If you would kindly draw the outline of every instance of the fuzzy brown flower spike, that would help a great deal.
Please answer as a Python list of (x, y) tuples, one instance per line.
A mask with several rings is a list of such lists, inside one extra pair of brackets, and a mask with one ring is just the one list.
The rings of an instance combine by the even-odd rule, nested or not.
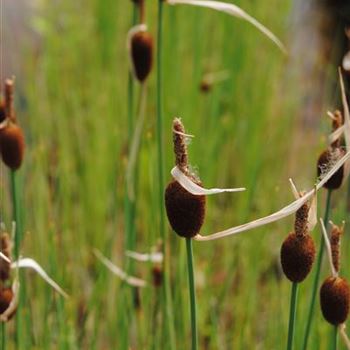
[(17, 170), (21, 165), (23, 160), (25, 144), (24, 141), (24, 136), (22, 130), (16, 123), (16, 119), (14, 111), (13, 103), (14, 87), (14, 81), (8, 78), (5, 83), (5, 105), (6, 117), (5, 121), (1, 123), (0, 134), (0, 147), (2, 158), (5, 164), (12, 170)]
[(339, 227), (333, 224), (332, 227), (330, 244), (331, 252), (331, 258), (333, 266), (333, 275), (327, 278), (323, 283), (320, 290), (320, 300), (322, 313), (325, 319), (330, 323), (334, 325), (339, 325), (345, 322), (348, 316), (350, 307), (350, 287), (347, 280), (338, 276), (340, 264), (340, 237), (343, 232), (343, 227)]
[(309, 224), (308, 220), (310, 208), (310, 203), (308, 201), (297, 210), (295, 220), (295, 232), (290, 233), (282, 244), (280, 256), (282, 268), (287, 278), (292, 282), (302, 282), (307, 276), (311, 270), (315, 257), (315, 245), (313, 240), (308, 231)]
[[(204, 221), (205, 216), (206, 198), (204, 195), (195, 195), (189, 192), (184, 188), (174, 179), (167, 187), (165, 193), (165, 203), (168, 219), (173, 230), (182, 237), (191, 238), (199, 233)], [(202, 183), (190, 173), (188, 167), (188, 159), (186, 143), (186, 136), (184, 127), (180, 119), (175, 118), (173, 124), (173, 137), (176, 166), (189, 178), (198, 185)]]
[(148, 76), (151, 71), (153, 63), (153, 39), (150, 33), (146, 29), (146, 25), (142, 24), (133, 28), (130, 32), (130, 51), (133, 68), (134, 73), (137, 79), (142, 83), (146, 80)]
[[(323, 151), (319, 157), (317, 164), (317, 173), (318, 177), (325, 173), (332, 165), (346, 153), (345, 149), (341, 147), (341, 139), (342, 138), (338, 137), (334, 140), (333, 140), (327, 150)], [(344, 175), (344, 166), (343, 166), (325, 183), (324, 188), (332, 190), (337, 189), (341, 186), (343, 181)], [(338, 110), (331, 114), (332, 121), (332, 125), (333, 133), (343, 125), (343, 117), (340, 111)]]

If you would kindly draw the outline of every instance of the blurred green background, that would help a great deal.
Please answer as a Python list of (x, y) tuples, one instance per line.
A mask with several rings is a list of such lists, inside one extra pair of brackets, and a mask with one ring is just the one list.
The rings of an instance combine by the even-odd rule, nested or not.
[[(125, 175), (130, 139), (130, 125), (128, 119), (128, 88), (129, 60), (126, 48), (126, 37), (132, 23), (133, 5), (132, 1), (98, 0), (59, 1), (36, 1), (34, 9), (3, 7), (3, 59), (6, 75), (16, 74), (17, 95), (16, 100), (17, 114), (26, 135), (26, 156), (21, 172), (21, 202), (25, 232), (21, 249), (22, 255), (35, 258), (70, 295), (68, 301), (59, 297), (36, 275), (25, 272), (25, 299), (17, 315), (22, 320), (21, 349), (190, 349), (190, 327), (185, 242), (166, 228), (172, 307), (170, 323), (175, 331), (175, 340), (168, 337), (168, 321), (162, 313), (164, 300), (161, 289), (152, 285), (152, 263), (134, 263), (131, 271), (151, 283), (139, 292), (139, 304), (134, 304), (135, 291), (110, 273), (91, 253), (96, 247), (120, 267), (128, 268), (126, 226), (129, 215), (125, 210)], [(315, 182), (317, 157), (326, 146), (326, 136), (331, 127), (325, 112), (339, 106), (335, 85), (337, 81), (335, 65), (322, 57), (322, 43), (315, 42), (312, 16), (306, 22), (302, 4), (289, 1), (251, 1), (235, 2), (273, 31), (286, 44), (288, 55), (284, 55), (267, 39), (249, 24), (221, 13), (205, 9), (164, 5), (163, 60), (163, 127), (165, 162), (164, 170), (168, 182), (173, 163), (171, 123), (175, 116), (181, 117), (187, 131), (195, 136), (189, 148), (190, 162), (197, 169), (206, 187), (247, 187), (247, 192), (208, 197), (207, 217), (201, 234), (209, 234), (276, 211), (294, 199), (287, 183), (290, 176), (300, 189), (310, 189)], [(194, 242), (200, 349), (283, 349), (286, 345), (291, 284), (282, 274), (279, 261), (279, 251), (283, 240), (293, 228), (293, 216), (280, 222), (233, 237), (211, 242)], [(138, 163), (135, 223), (135, 251), (148, 252), (160, 242), (156, 140), (156, 74), (155, 65), (146, 86), (148, 90), (146, 117)], [(304, 332), (313, 274), (300, 287), (297, 315), (295, 350), (300, 348)], [(331, 328), (322, 318), (317, 300), (317, 309), (308, 349), (327, 349)], [(346, 218), (346, 188), (333, 195), (332, 221), (338, 222)], [(201, 91), (200, 84), (206, 73), (228, 71), (228, 79), (213, 85), (208, 93)], [(9, 227), (11, 206), (8, 195), (7, 170), (2, 166), (2, 211)], [(157, 29), (157, 1), (147, 1), (146, 22), (155, 39)], [(349, 242), (347, 229), (342, 248), (342, 275), (349, 276), (348, 260)], [(22, 14), (26, 25), (21, 29), (8, 15), (17, 11)], [(132, 118), (135, 122), (140, 87), (135, 83)], [(15, 324), (12, 320), (7, 327), (9, 349), (14, 348), (13, 337)], [(318, 216), (322, 216), (325, 193), (320, 191)], [(331, 273), (325, 260), (321, 280)], [(319, 245), (320, 231), (317, 226), (312, 234)]]

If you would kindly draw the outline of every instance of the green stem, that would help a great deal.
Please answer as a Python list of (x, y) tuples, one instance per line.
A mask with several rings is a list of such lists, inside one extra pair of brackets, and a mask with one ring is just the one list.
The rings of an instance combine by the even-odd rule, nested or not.
[(332, 337), (332, 348), (330, 349), (334, 350), (337, 350), (337, 346), (338, 330), (338, 326), (334, 326), (333, 328)]
[(289, 322), (288, 337), (287, 350), (292, 350), (293, 346), (294, 330), (295, 326), (296, 310), (297, 303), (298, 287), (298, 283), (294, 282), (293, 281), (290, 303), (290, 311)]
[(20, 236), (20, 225), (19, 218), (18, 195), (16, 183), (16, 171), (10, 170), (11, 193), (12, 197), (12, 206), (13, 210), (12, 215), (13, 220), (16, 224), (15, 233), (14, 251), (15, 259), (17, 260), (19, 256), (19, 249), (21, 237)]
[(163, 128), (162, 113), (162, 38), (163, 16), (163, 4), (162, 0), (158, 1), (158, 21), (157, 44), (157, 128), (156, 132), (157, 138), (158, 169), (159, 196), (160, 212), (160, 230), (161, 238), (163, 242), (163, 252), (164, 254), (165, 238), (164, 206), (163, 202), (164, 180), (163, 165), (164, 161), (163, 148), (163, 139), (162, 132)]
[[(20, 253), (20, 243), (21, 239), (20, 234), (21, 231), (19, 215), (19, 204), (17, 186), (17, 175), (16, 171), (10, 170), (10, 181), (12, 201), (12, 217), (15, 224), (15, 228), (14, 251), (14, 260), (18, 260)], [(19, 304), (17, 308), (16, 327), (15, 335), (16, 347), (18, 349), (20, 349), (20, 340), (22, 332), (22, 324), (21, 319), (19, 316), (19, 309), (23, 296), (23, 291), (20, 291)], [(20, 279), (20, 274), (19, 277)]]
[(6, 348), (6, 326), (5, 322), (1, 322), (1, 350), (5, 350)]
[[(309, 310), (307, 320), (302, 350), (306, 350), (310, 333), (311, 326), (313, 318), (313, 314), (316, 300), (316, 296), (318, 289), (320, 274), (325, 242), (324, 241), (323, 235), (321, 235), (321, 238), (318, 257), (316, 265), (316, 269), (313, 283), (311, 299), (309, 306)], [(331, 197), (332, 191), (328, 189), (327, 193), (326, 206), (324, 216), (324, 221), (326, 230), (328, 226), (328, 222), (330, 214), (331, 206)]]
[(190, 296), (191, 321), (192, 339), (192, 350), (197, 350), (197, 332), (196, 311), (196, 307), (195, 288), (194, 275), (193, 262), (192, 239), (190, 238), (186, 238), (187, 257), (188, 265), (189, 292)]
[[(159, 217), (159, 229), (162, 242), (162, 248), (163, 256), (166, 257), (165, 221), (164, 202), (164, 179), (163, 166), (164, 162), (163, 145), (163, 139), (162, 132), (163, 128), (162, 111), (163, 108), (162, 103), (162, 43), (163, 21), (163, 0), (158, 0), (158, 19), (157, 42), (157, 77), (156, 88), (157, 110), (156, 136), (157, 142), (157, 151), (158, 183)], [(164, 314), (167, 321), (166, 323), (168, 330), (169, 339), (166, 340), (170, 348), (174, 350), (176, 349), (176, 342), (173, 319), (170, 285), (169, 271), (165, 257), (163, 261), (164, 281), (163, 287), (164, 309)], [(164, 332), (164, 336), (167, 337), (167, 336)]]

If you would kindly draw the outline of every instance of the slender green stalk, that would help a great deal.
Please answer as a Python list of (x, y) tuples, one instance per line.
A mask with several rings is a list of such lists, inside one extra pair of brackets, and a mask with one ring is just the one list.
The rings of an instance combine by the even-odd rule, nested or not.
[(338, 331), (338, 326), (334, 326), (333, 329), (332, 333), (332, 337), (331, 342), (332, 340), (331, 350), (337, 350)]
[(157, 128), (156, 132), (157, 138), (158, 169), (159, 196), (160, 212), (160, 230), (161, 238), (163, 242), (163, 254), (165, 251), (165, 232), (164, 209), (163, 193), (164, 189), (164, 179), (163, 166), (164, 162), (163, 147), (163, 137), (162, 132), (163, 128), (162, 111), (163, 106), (162, 105), (162, 38), (163, 16), (163, 1), (159, 0), (158, 5), (158, 21), (157, 44)]
[[(12, 217), (15, 224), (15, 228), (14, 251), (14, 257), (16, 261), (19, 257), (21, 236), (20, 237), (21, 230), (21, 226), (19, 215), (19, 204), (17, 186), (17, 175), (16, 171), (10, 170), (10, 182), (12, 201)], [(23, 297), (23, 291), (20, 291), (19, 304), (17, 308), (16, 326), (15, 337), (17, 349), (20, 349), (20, 340), (22, 332), (22, 324), (21, 319), (18, 315), (19, 308)], [(20, 279), (20, 273), (19, 276)]]
[[(159, 229), (162, 242), (162, 248), (163, 256), (167, 257), (166, 250), (165, 223), (164, 200), (164, 174), (163, 169), (164, 165), (163, 144), (163, 137), (162, 132), (163, 128), (162, 111), (163, 108), (162, 103), (162, 43), (163, 21), (163, 0), (158, 0), (158, 19), (157, 42), (157, 81), (156, 85), (157, 111), (156, 136), (157, 140), (157, 154), (158, 162), (157, 161), (158, 172), (159, 220)], [(176, 343), (171, 300), (170, 283), (169, 270), (167, 265), (166, 258), (163, 259), (164, 282), (163, 287), (164, 309), (164, 315), (167, 321), (168, 332), (169, 338), (167, 342), (172, 350), (176, 349)]]
[(10, 170), (11, 193), (12, 197), (12, 206), (13, 210), (12, 215), (13, 220), (16, 224), (15, 234), (14, 251), (14, 255), (15, 259), (18, 259), (19, 255), (19, 249), (21, 237), (20, 236), (20, 227), (19, 212), (19, 208), (18, 195), (16, 181), (16, 171), (14, 171)]
[[(312, 289), (311, 300), (309, 306), (309, 310), (307, 320), (302, 350), (307, 350), (307, 346), (310, 332), (313, 316), (314, 309), (316, 300), (316, 296), (318, 288), (320, 276), (321, 266), (323, 256), (324, 246), (325, 242), (324, 241), (323, 235), (321, 235), (321, 239), (319, 249), (318, 260), (317, 258), (316, 268), (313, 285)], [(331, 197), (332, 191), (328, 189), (327, 195), (325, 211), (324, 216), (324, 222), (327, 230), (331, 206)]]
[(192, 239), (190, 238), (186, 238), (187, 259), (188, 265), (189, 292), (190, 296), (191, 321), (192, 339), (192, 350), (197, 350), (197, 342), (198, 344), (197, 335), (196, 309), (195, 287), (194, 274), (193, 262)]
[(1, 322), (1, 350), (5, 350), (6, 348), (6, 326), (5, 322)]
[(294, 282), (293, 281), (290, 303), (290, 311), (289, 322), (288, 337), (287, 350), (292, 350), (293, 346), (294, 332), (295, 325), (296, 311), (297, 302), (298, 288), (298, 283)]

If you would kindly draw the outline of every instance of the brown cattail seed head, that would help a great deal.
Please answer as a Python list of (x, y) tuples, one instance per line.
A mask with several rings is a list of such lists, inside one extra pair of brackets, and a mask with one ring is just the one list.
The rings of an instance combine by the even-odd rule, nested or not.
[(6, 311), (10, 304), (12, 300), (14, 295), (12, 289), (7, 287), (0, 287), (0, 314), (1, 314), (5, 311)]
[(283, 243), (281, 249), (280, 255), (282, 268), (287, 278), (292, 282), (300, 282), (304, 280), (307, 276), (311, 270), (315, 257), (315, 246), (312, 237), (308, 234), (301, 236), (297, 236), (294, 232), (289, 234)]
[(2, 158), (4, 162), (9, 168), (13, 170), (17, 170), (21, 166), (24, 154), (24, 150), (25, 146), (24, 137), (22, 130), (19, 126), (10, 122), (7, 126), (0, 130), (0, 147)]
[[(205, 211), (206, 197), (203, 195), (193, 195), (185, 189), (176, 181), (172, 181), (167, 187), (165, 193), (165, 203), (168, 219), (172, 228), (178, 235), (188, 238), (194, 237), (200, 230), (203, 224), (205, 216)], [(175, 118), (173, 122), (173, 137), (175, 157), (175, 163), (181, 171), (193, 181), (200, 185), (200, 181), (196, 180), (190, 173), (188, 169), (188, 161), (186, 141), (185, 130), (183, 125), (180, 119)]]
[[(11, 257), (12, 243), (8, 234), (7, 233), (3, 233), (0, 237), (0, 251), (11, 260)], [(9, 279), (10, 277), (10, 264), (6, 261), (4, 259), (0, 259), (0, 280), (5, 281)]]
[(308, 215), (310, 208), (309, 204), (305, 203), (297, 210), (294, 224), (295, 232), (296, 236), (301, 237), (306, 235), (307, 234), (308, 224)]
[(325, 319), (330, 323), (334, 325), (338, 325), (344, 323), (348, 317), (350, 302), (350, 289), (349, 285), (345, 279), (338, 277), (328, 277), (324, 282), (321, 287), (320, 292), (320, 300), (322, 313)]
[(180, 236), (188, 238), (194, 237), (198, 233), (199, 233), (204, 221), (205, 215), (205, 211), (206, 197), (203, 195), (194, 195), (185, 190), (177, 181), (173, 181), (166, 187), (165, 198), (165, 202), (168, 219), (173, 230)]
[(2, 123), (6, 118), (6, 109), (4, 100), (0, 99), (0, 123)]
[(146, 31), (142, 30), (133, 34), (131, 38), (131, 56), (136, 77), (140, 82), (144, 82), (151, 70), (153, 62), (153, 39), (151, 35)]
[(163, 271), (161, 267), (159, 266), (155, 266), (152, 268), (153, 284), (155, 288), (156, 286), (156, 288), (161, 286), (163, 282)]
[[(321, 153), (317, 163), (317, 176), (319, 177), (327, 171), (335, 161), (341, 158), (346, 152), (340, 148), (331, 149), (331, 148)], [(342, 166), (324, 185), (323, 187), (330, 190), (338, 189), (342, 185), (344, 174), (344, 166)]]

